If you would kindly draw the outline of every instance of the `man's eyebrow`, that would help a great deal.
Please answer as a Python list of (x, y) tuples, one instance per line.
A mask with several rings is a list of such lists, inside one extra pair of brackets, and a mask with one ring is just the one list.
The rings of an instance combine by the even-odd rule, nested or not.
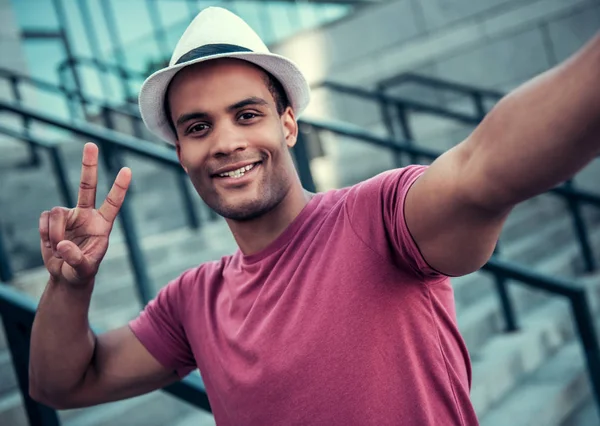
[(196, 119), (203, 119), (208, 117), (208, 114), (203, 112), (192, 112), (190, 113), (184, 114), (179, 117), (176, 122), (176, 127), (177, 127), (183, 124), (188, 121)]
[(268, 105), (267, 101), (261, 98), (257, 97), (251, 97), (246, 99), (245, 99), (227, 107), (227, 111), (230, 112), (237, 110), (244, 107), (253, 105), (262, 106)]

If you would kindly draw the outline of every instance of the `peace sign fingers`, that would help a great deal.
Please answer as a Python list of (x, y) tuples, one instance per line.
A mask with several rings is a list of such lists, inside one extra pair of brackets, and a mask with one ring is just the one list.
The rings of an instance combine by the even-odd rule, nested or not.
[(77, 205), (78, 208), (86, 209), (90, 208), (93, 209), (95, 205), (97, 183), (98, 155), (98, 147), (92, 143), (86, 143), (83, 151), (82, 166)]

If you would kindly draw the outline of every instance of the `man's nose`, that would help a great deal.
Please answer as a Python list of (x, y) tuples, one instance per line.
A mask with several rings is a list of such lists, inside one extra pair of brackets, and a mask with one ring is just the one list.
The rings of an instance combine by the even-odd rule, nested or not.
[(231, 125), (229, 125), (221, 128), (217, 135), (212, 154), (216, 157), (226, 156), (238, 151), (242, 151), (246, 149), (248, 145), (247, 140), (240, 130)]

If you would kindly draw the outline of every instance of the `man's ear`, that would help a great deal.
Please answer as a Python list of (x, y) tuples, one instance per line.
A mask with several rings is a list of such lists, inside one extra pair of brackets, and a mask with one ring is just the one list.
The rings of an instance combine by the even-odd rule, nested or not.
[(183, 164), (181, 154), (181, 150), (179, 141), (176, 141), (175, 145), (177, 156), (182, 167), (185, 171), (187, 174), (188, 172), (188, 171), (187, 167)]
[(298, 133), (298, 126), (293, 109), (289, 105), (284, 112), (281, 117), (282, 123), (284, 129), (284, 133), (286, 144), (288, 148), (292, 148), (296, 144)]

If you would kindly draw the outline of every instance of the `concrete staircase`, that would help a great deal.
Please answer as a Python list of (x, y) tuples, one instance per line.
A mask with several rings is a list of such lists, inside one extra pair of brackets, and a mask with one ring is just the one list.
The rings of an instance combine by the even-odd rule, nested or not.
[[(568, 425), (600, 424), (600, 415), (590, 400), (590, 392), (583, 357), (573, 329), (569, 306), (558, 299), (513, 283), (509, 283), (510, 293), (518, 313), (520, 331), (508, 334), (503, 332), (503, 319), (495, 291), (493, 278), (482, 271), (453, 280), (460, 329), (469, 348), (473, 364), (472, 398), (482, 425)], [(187, 229), (173, 173), (131, 156), (124, 156), (123, 163), (133, 169), (133, 189), (129, 197), (155, 292), (186, 269), (233, 252), (236, 246), (223, 219), (207, 222), (208, 210), (199, 199), (195, 203), (206, 225), (198, 230)], [(23, 144), (0, 137), (0, 220), (7, 238), (17, 276), (12, 285), (38, 300), (45, 286), (46, 272), (40, 265), (37, 220), (41, 211), (61, 204), (46, 156), (40, 169), (22, 169), (13, 167), (27, 157)], [(571, 277), (589, 287), (596, 314), (600, 318), (600, 275), (584, 276), (574, 233), (564, 202), (550, 195), (542, 195), (517, 206), (506, 223), (501, 239), (501, 257), (527, 265), (545, 274)], [(212, 417), (162, 392), (155, 392), (138, 398), (80, 410), (67, 410), (59, 414), (66, 425), (206, 425), (214, 423)], [(143, 308), (137, 299), (122, 233), (117, 223), (111, 237), (111, 245), (99, 273), (90, 311), (91, 322), (100, 329), (110, 329), (124, 324)], [(339, 149), (348, 139), (330, 137), (328, 147), (338, 149), (327, 157), (314, 160), (313, 167), (321, 170), (321, 189), (350, 184), (394, 165), (384, 150), (364, 148), (360, 151)], [(0, 339), (0, 424), (19, 426), (27, 423), (5, 345)], [(73, 141), (64, 145), (62, 152), (69, 167), (69, 177), (72, 187), (76, 190), (79, 176), (82, 141)], [(596, 254), (600, 252), (600, 213), (586, 208), (584, 212)], [(98, 196), (99, 204), (105, 195), (111, 179), (107, 171), (101, 166)], [(332, 179), (326, 172), (333, 167), (339, 175)], [(377, 130), (377, 123), (370, 127)]]
[[(509, 288), (519, 314), (520, 332), (504, 334), (502, 317), (493, 287), (493, 280), (482, 271), (454, 280), (454, 285), (459, 324), (470, 351), (473, 363), (472, 398), (482, 425), (503, 425), (508, 421), (520, 425), (567, 425), (579, 406), (585, 405), (590, 393), (582, 352), (574, 334), (569, 306), (556, 298), (548, 297), (515, 284)], [(578, 272), (578, 253), (563, 206), (547, 194), (517, 206), (506, 225), (503, 237), (503, 257), (528, 264), (549, 274), (573, 276)], [(156, 290), (187, 268), (231, 252), (236, 249), (223, 220), (219, 220), (197, 231), (175, 230), (143, 237), (143, 247)], [(60, 414), (66, 425), (118, 425), (211, 424), (212, 417), (160, 392), (153, 393), (129, 400), (86, 409), (65, 411)], [(90, 314), (92, 323), (103, 329), (117, 327), (136, 315), (142, 307), (136, 299), (122, 241), (115, 239), (111, 245), (98, 277)], [(22, 425), (26, 423), (7, 354), (5, 350), (0, 353), (0, 424)], [(43, 290), (46, 277), (43, 267), (20, 273), (12, 285), (37, 299)], [(600, 306), (600, 275), (577, 279), (590, 288), (590, 297), (596, 307)], [(600, 251), (600, 228), (595, 227), (591, 235), (596, 249)], [(589, 223), (597, 223), (597, 215), (588, 214)], [(551, 246), (543, 241), (553, 241)]]

